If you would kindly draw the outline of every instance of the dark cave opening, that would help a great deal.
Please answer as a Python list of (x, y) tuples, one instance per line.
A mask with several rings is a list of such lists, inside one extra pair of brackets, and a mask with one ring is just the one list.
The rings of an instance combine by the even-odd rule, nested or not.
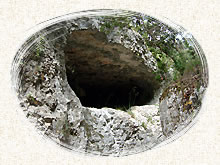
[(153, 81), (154, 74), (148, 71), (149, 69), (143, 64), (141, 59), (135, 58), (135, 54), (130, 50), (119, 44), (111, 43), (108, 42), (104, 33), (99, 32), (96, 30), (81, 30), (79, 31), (75, 31), (69, 36), (65, 51), (65, 61), (67, 80), (70, 86), (80, 100), (82, 105), (85, 107), (91, 107), (98, 108), (107, 107), (116, 109), (127, 110), (132, 106), (138, 106), (145, 105), (153, 99), (156, 86)]
[[(70, 86), (80, 100), (82, 105), (86, 107), (93, 107), (97, 108), (108, 107), (116, 109), (127, 110), (132, 106), (136, 105), (138, 106), (147, 104), (153, 97), (153, 89), (152, 87), (148, 85), (148, 88), (141, 87), (136, 84), (132, 81), (124, 82), (120, 82), (112, 84), (103, 82), (101, 85), (100, 82), (101, 80), (97, 78), (97, 83), (86, 81), (84, 82), (79, 80), (80, 76), (74, 79), (75, 75), (68, 72), (67, 73), (67, 79)], [(86, 75), (86, 73), (83, 74)]]

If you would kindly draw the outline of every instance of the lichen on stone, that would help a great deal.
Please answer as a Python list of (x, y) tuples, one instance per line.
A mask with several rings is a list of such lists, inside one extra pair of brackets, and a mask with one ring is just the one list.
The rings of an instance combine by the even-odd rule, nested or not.
[(204, 61), (204, 55), (195, 48), (194, 39), (184, 38), (181, 32), (151, 17), (138, 13), (113, 10), (97, 11), (96, 15), (90, 14), (79, 17), (73, 17), (58, 21), (34, 33), (23, 45), (17, 53), (12, 68), (12, 79), (22, 108), (27, 117), (36, 127), (40, 132), (59, 144), (74, 151), (90, 154), (121, 156), (141, 152), (152, 148), (179, 132), (189, 125), (198, 113), (202, 103), (202, 98), (208, 82), (206, 61)]

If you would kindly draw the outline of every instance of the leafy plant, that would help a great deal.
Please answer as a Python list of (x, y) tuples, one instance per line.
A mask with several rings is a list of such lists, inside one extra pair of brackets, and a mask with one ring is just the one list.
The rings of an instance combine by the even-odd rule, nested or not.
[(147, 129), (147, 127), (145, 123), (143, 121), (141, 125), (144, 129)]
[(41, 107), (42, 103), (35, 98), (30, 94), (27, 96), (27, 100), (30, 104), (31, 105), (37, 106), (40, 105)]
[(136, 118), (135, 117), (134, 113), (130, 110), (129, 110), (126, 112), (130, 115), (131, 115), (132, 118)]
[[(143, 38), (145, 44), (147, 48), (152, 54), (156, 62), (158, 68), (155, 74), (155, 80), (160, 81), (160, 82), (168, 78), (175, 81), (177, 80), (187, 72), (194, 72), (196, 67), (200, 66), (200, 59), (196, 55), (196, 53), (192, 46), (188, 42), (185, 38), (181, 37), (181, 34), (170, 27), (157, 21), (156, 19), (145, 16), (139, 15), (141, 16), (133, 16), (128, 18), (124, 17), (117, 17), (115, 18), (105, 17), (101, 20), (102, 24), (100, 30), (106, 33), (110, 33), (116, 26), (120, 29), (126, 27), (140, 34)], [(168, 70), (172, 67), (173, 72), (172, 77), (168, 76)], [(140, 52), (136, 52), (137, 56), (141, 56)]]
[(153, 121), (152, 116), (148, 116), (147, 122), (149, 122), (153, 124)]
[(43, 54), (44, 46), (45, 42), (45, 38), (42, 36), (41, 36), (38, 44), (37, 45), (36, 52), (36, 56), (39, 57)]

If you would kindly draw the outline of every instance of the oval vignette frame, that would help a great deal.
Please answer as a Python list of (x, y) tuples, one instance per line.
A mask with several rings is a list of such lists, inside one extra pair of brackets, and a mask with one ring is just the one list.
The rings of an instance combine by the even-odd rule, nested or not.
[[(73, 19), (86, 17), (86, 16), (99, 14), (101, 12), (102, 14), (106, 12), (108, 16), (109, 12), (118, 12), (127, 13), (131, 11), (119, 10), (87, 10), (89, 11), (84, 11), (72, 13), (50, 19), (39, 24), (38, 24), (29, 30), (26, 38), (22, 44), (20, 45), (12, 64), (12, 68), (11, 72), (12, 76), (12, 88), (14, 89), (18, 88), (17, 84), (18, 80), (17, 78), (18, 74), (17, 70), (20, 66), (19, 64), (19, 60), (21, 60), (21, 56), (22, 52), (24, 52), (28, 49), (26, 44), (25, 46), (25, 44), (31, 37), (31, 36), (35, 34), (41, 30), (56, 24), (64, 21)], [(185, 30), (185, 29), (178, 25), (172, 22), (166, 18), (158, 19), (153, 17), (146, 14), (144, 14), (144, 15), (163, 23), (163, 24), (168, 26), (175, 30), (183, 35), (182, 37), (193, 44), (194, 50), (199, 56), (202, 63), (203, 75), (202, 75), (206, 84), (206, 91), (208, 87), (208, 67), (205, 55), (201, 47), (191, 34)], [(198, 112), (191, 122), (186, 125), (182, 130), (177, 133), (173, 134), (169, 136), (163, 141), (152, 147), (155, 148), (160, 147), (173, 141), (184, 134), (185, 133), (195, 124), (198, 119), (198, 114), (201, 113), (202, 105), (199, 109)], [(136, 151), (131, 153), (116, 155), (118, 154), (112, 156), (120, 156), (134, 154), (145, 151), (152, 148), (150, 148), (139, 151)], [(73, 151), (76, 151), (68, 146), (62, 144), (53, 140), (51, 140), (62, 146)], [(205, 93), (203, 93), (203, 95), (201, 99), (203, 103), (205, 99), (204, 100)], [(86, 154), (96, 154), (92, 152), (90, 152), (86, 152)], [(43, 134), (40, 131), (39, 133), (48, 138), (48, 136)], [(21, 49), (21, 48), (25, 48), (26, 49)], [(75, 152), (79, 152), (81, 151), (77, 151)], [(106, 155), (110, 155), (112, 154), (108, 154)]]

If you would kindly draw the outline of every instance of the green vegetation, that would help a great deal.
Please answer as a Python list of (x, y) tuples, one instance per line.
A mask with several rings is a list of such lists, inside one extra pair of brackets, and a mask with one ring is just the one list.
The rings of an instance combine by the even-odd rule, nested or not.
[[(181, 37), (179, 33), (170, 27), (150, 17), (144, 16), (138, 15), (140, 16), (124, 17), (117, 17), (113, 18), (109, 17), (103, 17), (101, 20), (102, 24), (101, 25), (100, 31), (104, 32), (108, 34), (113, 31), (116, 27), (120, 29), (126, 28), (134, 30), (142, 36), (144, 41), (147, 48), (152, 54), (157, 63), (157, 69), (155, 73), (155, 79), (158, 81), (168, 80), (175, 81), (179, 79), (187, 72), (194, 72), (196, 68), (202, 66), (199, 58), (196, 54), (193, 48), (189, 44), (186, 39)], [(173, 73), (169, 76), (168, 72), (171, 67)], [(136, 56), (140, 56), (140, 52), (135, 52)], [(127, 38), (126, 34), (124, 37)]]
[(68, 120), (68, 115), (66, 114), (60, 118), (56, 123), (56, 130), (57, 132), (62, 134), (63, 135), (62, 139), (63, 137), (63, 140), (67, 140), (67, 139), (69, 136), (71, 132), (71, 125)]
[(134, 113), (130, 110), (129, 110), (126, 112), (130, 115), (131, 115), (132, 118), (136, 118), (135, 117)]
[[(133, 86), (130, 90), (130, 92), (128, 94), (128, 99), (127, 97), (128, 101), (128, 105), (121, 105), (120, 107), (120, 105), (113, 107), (117, 110), (121, 110), (127, 112), (131, 109), (130, 108), (136, 104), (136, 99), (139, 94), (139, 93), (136, 86)], [(111, 95), (110, 93), (107, 99), (106, 98), (107, 102), (106, 100), (105, 105), (107, 105), (111, 97), (113, 97), (112, 93)]]
[(146, 131), (147, 127), (145, 123), (143, 121), (141, 125)]
[(64, 136), (65, 137), (66, 137), (70, 134), (71, 128), (71, 126), (67, 119), (65, 120), (64, 121), (61, 132)]
[(102, 21), (100, 29), (101, 32), (106, 32), (104, 33), (108, 34), (112, 31), (113, 31), (115, 27), (119, 27), (117, 28), (122, 29), (125, 27), (131, 28), (132, 26), (129, 24), (128, 24), (131, 20), (131, 18), (125, 17), (113, 17), (115, 18), (106, 16), (102, 18), (105, 18)]
[(31, 104), (29, 105), (40, 106), (43, 104), (35, 98), (30, 94), (27, 96), (27, 101)]
[(152, 124), (154, 124), (152, 117), (153, 116), (148, 116), (147, 122), (149, 123), (150, 122)]
[(45, 38), (42, 36), (41, 36), (36, 48), (36, 53), (35, 51), (36, 57), (41, 57), (39, 56), (43, 55), (44, 46), (45, 42)]

